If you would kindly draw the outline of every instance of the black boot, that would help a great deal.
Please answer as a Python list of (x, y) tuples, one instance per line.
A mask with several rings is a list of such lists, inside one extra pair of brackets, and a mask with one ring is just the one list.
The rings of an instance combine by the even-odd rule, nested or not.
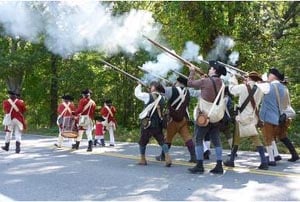
[(87, 152), (91, 152), (92, 150), (93, 141), (91, 139), (90, 141), (89, 139), (88, 144)]
[(99, 140), (101, 141), (101, 144), (104, 148), (105, 146), (105, 140), (103, 139)]
[(192, 163), (197, 163), (196, 157), (195, 153), (194, 155), (191, 155), (189, 162)]
[(203, 154), (203, 156), (205, 160), (209, 160), (210, 150), (206, 150)]
[(288, 161), (293, 162), (297, 161), (298, 159), (299, 161), (299, 156), (296, 151), (294, 146), (289, 139), (289, 138), (286, 137), (286, 138), (281, 139), (280, 142), (281, 140), (288, 149), (292, 156), (289, 160), (288, 158)]
[(197, 163), (195, 167), (187, 169), (191, 172), (190, 173), (196, 174), (197, 173), (201, 174), (204, 173), (203, 160), (197, 160)]
[(21, 149), (20, 148), (20, 144), (22, 144), (18, 141), (16, 141), (16, 147), (15, 151), (16, 153), (20, 153)]
[(211, 173), (216, 174), (223, 174), (224, 171), (222, 165), (222, 160), (217, 160), (217, 164), (216, 164), (215, 168), (214, 168), (211, 170), (210, 171)]
[(1, 147), (1, 148), (6, 151), (9, 151), (9, 144), (11, 143), (7, 142), (4, 144), (6, 145)]
[(229, 167), (233, 167), (235, 166), (234, 163), (234, 159), (235, 159), (238, 148), (238, 145), (234, 145), (232, 148), (230, 156), (230, 159), (226, 160), (224, 163), (224, 165)]
[(268, 161), (265, 155), (264, 148), (263, 146), (257, 146), (257, 150), (260, 156), (261, 160), (261, 164), (259, 165), (258, 169), (264, 170), (268, 170)]
[(99, 144), (97, 139), (94, 139), (94, 146), (98, 146), (96, 145)]
[[(159, 161), (165, 161), (165, 155), (163, 151), (162, 150), (161, 155), (155, 157), (156, 160)], [(168, 149), (170, 149), (171, 145), (170, 143), (165, 143), (168, 145)]]
[(78, 150), (79, 148), (80, 141), (76, 141), (76, 143), (74, 144), (72, 144), (72, 149)]
[(159, 161), (165, 161), (165, 153), (162, 151), (160, 155), (155, 157), (156, 160)]

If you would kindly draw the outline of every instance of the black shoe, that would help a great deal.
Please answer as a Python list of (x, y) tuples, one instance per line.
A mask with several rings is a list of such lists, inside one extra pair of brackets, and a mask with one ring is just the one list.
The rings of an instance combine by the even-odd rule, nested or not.
[(274, 157), (275, 161), (279, 161), (282, 160), (282, 157), (279, 155)]
[(114, 147), (115, 145), (114, 144), (110, 144), (109, 146)]
[(189, 173), (195, 174), (199, 173), (200, 174), (204, 173), (204, 167), (198, 167), (196, 164), (196, 166), (192, 168), (188, 168), (188, 170), (191, 172)]
[(160, 155), (158, 156), (157, 156), (154, 158), (158, 161), (165, 161), (165, 156), (164, 155)]
[(53, 145), (58, 148), (61, 148), (61, 146), (60, 146), (56, 143)]
[(205, 160), (209, 160), (210, 150), (206, 150), (203, 155)]
[(276, 161), (275, 161), (268, 162), (268, 165), (271, 166), (276, 166)]
[(291, 157), (293, 158), (288, 159), (289, 162), (294, 162), (298, 160), (299, 160), (299, 156), (298, 155), (296, 156)]
[(263, 170), (268, 170), (268, 164), (266, 163), (261, 163), (259, 167), (257, 168)]
[(0, 147), (3, 149), (1, 150), (9, 151), (9, 148), (8, 148), (4, 146)]
[(223, 167), (221, 166), (217, 166), (211, 170), (210, 169), (210, 173), (217, 174), (223, 174), (224, 172)]
[[(231, 155), (231, 153), (227, 154), (228, 157), (232, 156)], [(237, 157), (238, 156), (236, 152), (235, 157)]]
[(188, 161), (191, 163), (197, 163), (196, 156), (191, 156), (190, 160)]
[(230, 167), (235, 167), (234, 162), (235, 161), (226, 160), (224, 163), (225, 166)]

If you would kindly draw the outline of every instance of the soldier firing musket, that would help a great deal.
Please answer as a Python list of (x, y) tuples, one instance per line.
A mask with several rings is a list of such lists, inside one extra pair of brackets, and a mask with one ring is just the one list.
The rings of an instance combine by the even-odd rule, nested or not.
[(144, 35), (142, 36), (147, 39), (150, 42), (161, 49), (162, 50), (166, 52), (170, 55), (177, 59), (178, 60), (185, 65), (189, 67), (189, 66), (193, 65), (195, 69), (195, 71), (201, 75), (207, 75), (198, 67), (197, 67), (190, 62), (176, 54), (176, 53), (172, 51), (158, 43), (149, 38)]

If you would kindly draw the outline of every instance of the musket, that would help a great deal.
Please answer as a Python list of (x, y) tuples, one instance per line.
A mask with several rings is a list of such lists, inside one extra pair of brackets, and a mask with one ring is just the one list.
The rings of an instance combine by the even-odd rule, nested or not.
[[(216, 61), (219, 63), (225, 66), (230, 74), (234, 74), (240, 77), (244, 77), (244, 75), (248, 74), (248, 73), (244, 71), (232, 66), (219, 61)], [(205, 60), (201, 59), (199, 59), (200, 61), (205, 63), (209, 65), (209, 62)], [(228, 68), (236, 71), (240, 73), (234, 73), (229, 70), (228, 69)]]
[(148, 85), (147, 85), (141, 80), (132, 75), (121, 69), (101, 59), (99, 59), (99, 61), (105, 64), (118, 71), (122, 73), (136, 81), (137, 81), (143, 85), (143, 86), (148, 87)]
[(196, 71), (201, 75), (205, 75), (205, 73), (198, 67), (197, 67), (185, 59), (181, 57), (167, 48), (156, 42), (149, 38), (144, 35), (142, 36), (147, 39), (150, 42), (161, 49), (162, 50), (166, 52), (170, 55), (177, 59), (178, 60), (182, 63), (187, 66), (191, 66), (192, 65), (194, 66)]
[(189, 78), (185, 75), (175, 70), (171, 70), (171, 71), (180, 76), (186, 79), (187, 79)]
[(148, 73), (152, 75), (157, 78), (161, 79), (162, 80), (167, 84), (172, 84), (172, 82), (167, 79), (164, 78), (158, 75), (143, 68), (139, 66), (138, 67), (138, 68), (146, 72), (147, 73)]
[(228, 64), (222, 63), (224, 62), (216, 61), (219, 63), (225, 66), (238, 72), (239, 72), (241, 76), (247, 75), (249, 73), (247, 72), (235, 67)]

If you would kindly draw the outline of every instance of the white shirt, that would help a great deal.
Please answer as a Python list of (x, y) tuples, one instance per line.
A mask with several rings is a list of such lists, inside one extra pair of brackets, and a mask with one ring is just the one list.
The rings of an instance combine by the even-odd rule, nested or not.
[(134, 93), (136, 97), (140, 100), (144, 102), (144, 104), (147, 104), (150, 100), (150, 94), (148, 93), (142, 92), (142, 88), (141, 84), (138, 84), (138, 86), (136, 86)]

